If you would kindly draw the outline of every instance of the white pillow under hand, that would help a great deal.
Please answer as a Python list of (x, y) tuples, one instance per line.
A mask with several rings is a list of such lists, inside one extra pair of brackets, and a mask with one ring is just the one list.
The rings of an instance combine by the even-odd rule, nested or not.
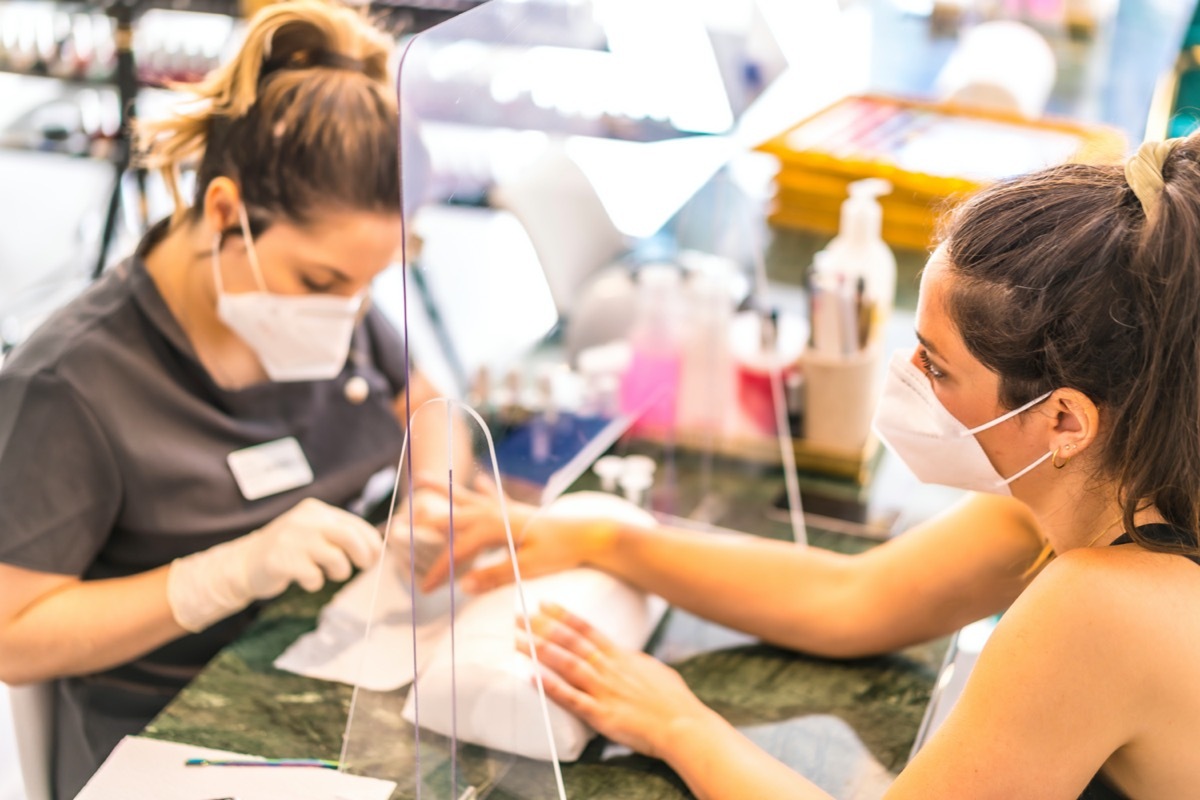
[[(552, 755), (533, 673), (532, 659), (515, 649), (517, 620), (522, 608), (514, 586), (508, 585), (476, 597), (458, 613), (454, 654), (448, 636), (438, 644), (436, 652), (420, 673), (403, 709), (404, 719), (415, 723), (414, 692), (419, 691), (420, 727), (451, 737), (453, 708), (457, 707), (457, 740), (540, 760), (550, 760)], [(625, 649), (644, 647), (667, 607), (665, 602), (599, 570), (580, 568), (522, 582), (526, 605), (532, 615), (543, 601), (553, 601), (583, 619)], [(562, 496), (541, 512), (560, 517), (607, 517), (636, 525), (653, 526), (656, 520), (646, 511), (612, 494), (581, 492)], [(594, 732), (574, 715), (547, 700), (550, 725), (559, 761), (577, 760)], [(457, 698), (452, 697), (457, 680)]]

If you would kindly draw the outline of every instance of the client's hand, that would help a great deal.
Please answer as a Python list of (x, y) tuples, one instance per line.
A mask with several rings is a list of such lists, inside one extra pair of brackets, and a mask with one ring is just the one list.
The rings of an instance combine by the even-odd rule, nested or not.
[[(543, 682), (547, 696), (565, 709), (577, 715), (598, 732), (610, 739), (652, 757), (663, 758), (674, 733), (684, 727), (715, 722), (715, 714), (694, 695), (676, 671), (649, 655), (619, 648), (584, 621), (554, 604), (544, 603), (531, 622), (539, 662), (543, 667)], [(518, 620), (518, 648), (528, 654), (529, 646), (522, 623)]]
[[(602, 521), (550, 517), (540, 514), (537, 507), (504, 497), (504, 502), (517, 551), (518, 566), (523, 579), (578, 567), (584, 560), (589, 548), (606, 526)], [(508, 545), (499, 490), (489, 481), (476, 491), (455, 487), (453, 510), (454, 542), (453, 553), (457, 570), (469, 566), (478, 555), (487, 550)], [(463, 577), (462, 586), (466, 592), (480, 593), (511, 582), (513, 578), (512, 564), (506, 559), (500, 563), (472, 570)], [(414, 506), (416, 525), (440, 531), (448, 541), (451, 520), (449, 503), (426, 503)], [(447, 545), (426, 572), (421, 589), (431, 591), (449, 578), (451, 552)], [(446, 487), (432, 482), (422, 484), (423, 488), (439, 490), (445, 498)]]

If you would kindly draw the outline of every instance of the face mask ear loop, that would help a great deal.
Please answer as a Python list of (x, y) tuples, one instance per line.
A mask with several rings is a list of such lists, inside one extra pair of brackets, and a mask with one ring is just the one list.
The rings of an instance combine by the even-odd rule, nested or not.
[(221, 277), (219, 252), (222, 242), (222, 235), (219, 233), (215, 233), (213, 239), (213, 243), (211, 251), (211, 261), (217, 295), (223, 294), (223, 282)]
[(257, 258), (253, 241), (251, 235), (248, 217), (244, 204), (240, 203), (238, 209), (240, 224), (246, 245), (248, 257), (257, 282), (260, 289), (265, 295), (268, 291)]
[(357, 303), (357, 307), (355, 311), (355, 325), (360, 324), (370, 310), (371, 302), (371, 297), (368, 289), (365, 288), (353, 298)]
[(991, 421), (971, 429), (967, 430), (963, 433), (964, 436), (976, 434), (1000, 424), (1026, 411), (1050, 397), (1053, 392), (1050, 391), (1020, 407), (1004, 414)]
[(1026, 467), (1015, 474), (1003, 480), (1004, 485), (1010, 484), (1031, 471), (1043, 463), (1054, 454), (1048, 451), (1047, 453)]

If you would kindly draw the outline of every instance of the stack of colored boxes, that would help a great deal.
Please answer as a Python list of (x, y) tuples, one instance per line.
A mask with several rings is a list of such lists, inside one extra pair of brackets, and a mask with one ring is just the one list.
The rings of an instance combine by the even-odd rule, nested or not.
[(883, 198), (883, 238), (895, 247), (920, 250), (930, 246), (938, 217), (950, 203), (997, 179), (1066, 161), (1115, 162), (1124, 156), (1126, 142), (1119, 130), (1061, 120), (1029, 120), (994, 112), (880, 96), (847, 97), (761, 145), (758, 149), (776, 156), (782, 165), (776, 179), (776, 199), (769, 219), (773, 225), (833, 235), (838, 230), (840, 208), (851, 182), (869, 177), (885, 178), (893, 184), (893, 193)]

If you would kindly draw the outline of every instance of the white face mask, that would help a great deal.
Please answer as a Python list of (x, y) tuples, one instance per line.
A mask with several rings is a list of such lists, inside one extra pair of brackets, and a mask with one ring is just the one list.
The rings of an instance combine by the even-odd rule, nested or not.
[(1010, 477), (1004, 478), (995, 469), (974, 435), (993, 427), (1033, 407), (1050, 396), (1050, 392), (985, 424), (969, 429), (954, 417), (938, 400), (927, 376), (912, 363), (906, 353), (898, 352), (893, 355), (880, 402), (873, 423), (873, 428), (885, 445), (897, 455), (922, 482), (1010, 496), (1009, 485), (1051, 457), (1051, 451)]
[(249, 260), (260, 291), (229, 295), (223, 290), (219, 259), (220, 236), (213, 241), (212, 264), (217, 294), (217, 316), (252, 349), (271, 380), (277, 382), (328, 380), (336, 377), (346, 363), (353, 334), (363, 302), (363, 293), (349, 298), (332, 295), (279, 295), (268, 292), (257, 259), (244, 207), (239, 207), (239, 216)]

